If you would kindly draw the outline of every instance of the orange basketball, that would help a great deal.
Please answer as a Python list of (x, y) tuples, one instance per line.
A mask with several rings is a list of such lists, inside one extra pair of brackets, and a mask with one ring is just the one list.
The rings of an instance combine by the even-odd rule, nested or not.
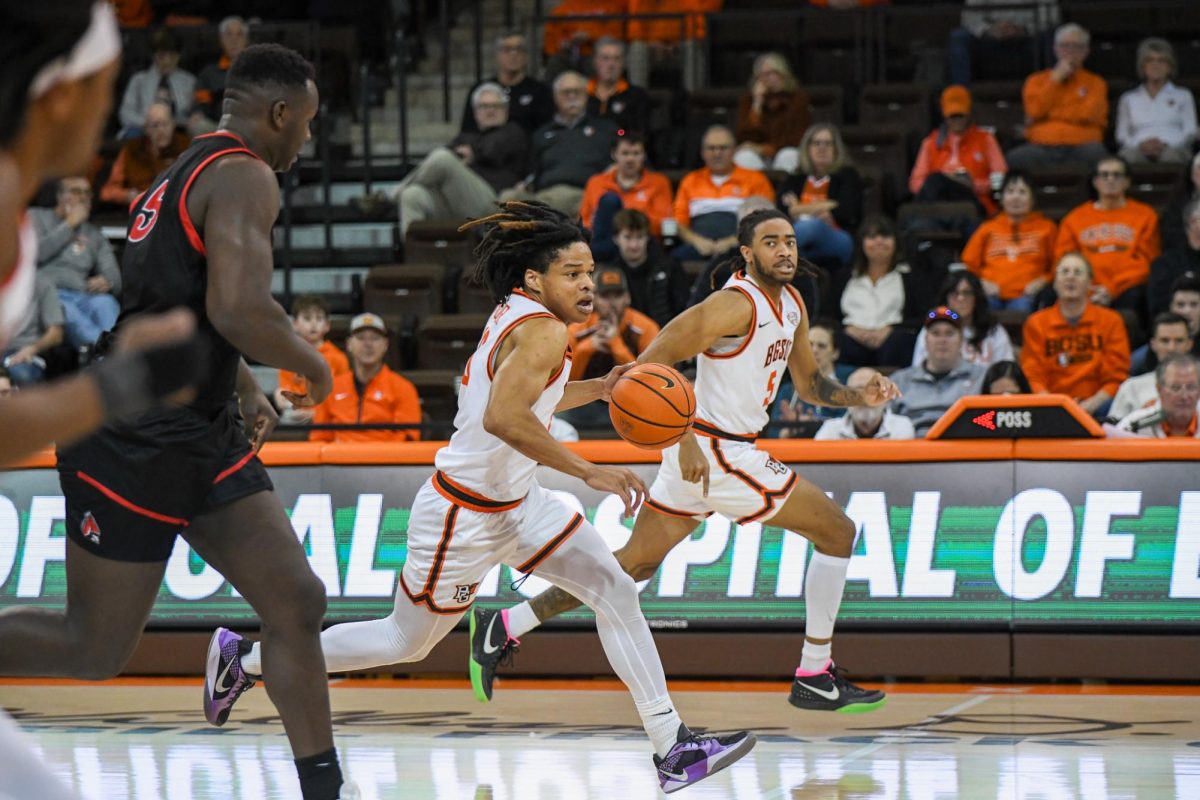
[(609, 405), (610, 418), (617, 433), (625, 440), (641, 448), (657, 450), (665, 448), (677, 442), (688, 430), (693, 420), (696, 409), (695, 395), (690, 381), (673, 368), (662, 364), (650, 363), (636, 366), (624, 373), (614, 386)]

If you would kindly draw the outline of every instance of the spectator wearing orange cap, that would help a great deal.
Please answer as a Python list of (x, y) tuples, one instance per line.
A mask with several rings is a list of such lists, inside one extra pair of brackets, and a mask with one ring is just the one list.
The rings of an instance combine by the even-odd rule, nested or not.
[[(388, 333), (385, 323), (377, 314), (365, 313), (353, 317), (347, 346), (352, 362), (352, 370), (335, 377), (331, 393), (315, 410), (313, 420), (314, 424), (418, 424), (422, 421), (420, 401), (415, 385), (383, 364), (388, 347)], [(318, 430), (310, 432), (310, 439), (316, 441), (356, 441), (395, 442), (420, 439), (419, 429), (404, 430)]]
[(966, 87), (955, 85), (946, 88), (941, 96), (942, 125), (927, 136), (923, 142), (909, 180), (909, 187), (919, 201), (975, 200), (989, 216), (998, 210), (991, 196), (993, 182), (998, 183), (1008, 167), (994, 135), (971, 122), (971, 96)]
[(1103, 78), (1082, 67), (1090, 51), (1090, 33), (1076, 23), (1069, 23), (1056, 29), (1054, 40), (1055, 65), (1050, 69), (1037, 72), (1027, 78), (1022, 91), (1026, 122), (1026, 144), (1016, 147), (1007, 154), (1009, 164), (1015, 168), (1028, 169), (1066, 163), (1082, 163), (1091, 165), (1107, 154), (1102, 141), (1108, 121), (1107, 84)]

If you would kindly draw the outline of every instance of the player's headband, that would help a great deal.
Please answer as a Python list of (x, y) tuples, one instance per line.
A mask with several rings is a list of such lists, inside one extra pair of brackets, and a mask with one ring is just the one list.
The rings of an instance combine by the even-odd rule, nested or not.
[(95, 73), (117, 58), (121, 51), (121, 39), (116, 19), (108, 2), (96, 2), (92, 7), (91, 22), (84, 34), (68, 55), (57, 58), (43, 67), (34, 78), (29, 89), (29, 99), (37, 99), (61, 82), (76, 80)]

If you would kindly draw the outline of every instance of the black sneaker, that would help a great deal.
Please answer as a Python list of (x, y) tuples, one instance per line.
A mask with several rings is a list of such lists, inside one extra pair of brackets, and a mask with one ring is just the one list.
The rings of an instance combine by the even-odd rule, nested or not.
[(511, 665), (513, 654), (519, 649), (519, 641), (509, 636), (503, 611), (472, 609), (469, 621), (470, 641), (471, 645), (469, 671), (473, 690), (478, 700), (485, 703), (491, 701), (497, 668), (502, 664)]
[(835, 667), (832, 660), (823, 673), (795, 678), (790, 692), (789, 701), (795, 707), (808, 710), (833, 711), (844, 713), (860, 713), (872, 711), (882, 706), (886, 701), (886, 695), (881, 691), (864, 689), (850, 682), (845, 676), (843, 671)]
[(653, 760), (660, 782), (660, 787), (664, 793), (672, 793), (702, 780), (722, 770), (749, 753), (756, 743), (755, 735), (746, 731), (725, 735), (706, 735), (694, 734), (681, 724), (677, 737), (677, 742), (664, 758), (654, 755)]

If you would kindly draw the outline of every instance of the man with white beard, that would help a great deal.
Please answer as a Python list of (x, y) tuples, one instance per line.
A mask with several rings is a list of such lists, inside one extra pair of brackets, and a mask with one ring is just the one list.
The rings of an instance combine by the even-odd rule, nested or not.
[[(907, 417), (894, 413), (885, 406), (856, 406), (850, 408), (844, 416), (826, 420), (818, 430), (814, 438), (818, 440), (847, 440), (870, 439), (901, 440), (913, 439), (915, 435), (913, 424)], [(847, 388), (860, 389), (866, 385), (875, 371), (869, 368), (859, 368), (848, 377), (846, 382)]]

